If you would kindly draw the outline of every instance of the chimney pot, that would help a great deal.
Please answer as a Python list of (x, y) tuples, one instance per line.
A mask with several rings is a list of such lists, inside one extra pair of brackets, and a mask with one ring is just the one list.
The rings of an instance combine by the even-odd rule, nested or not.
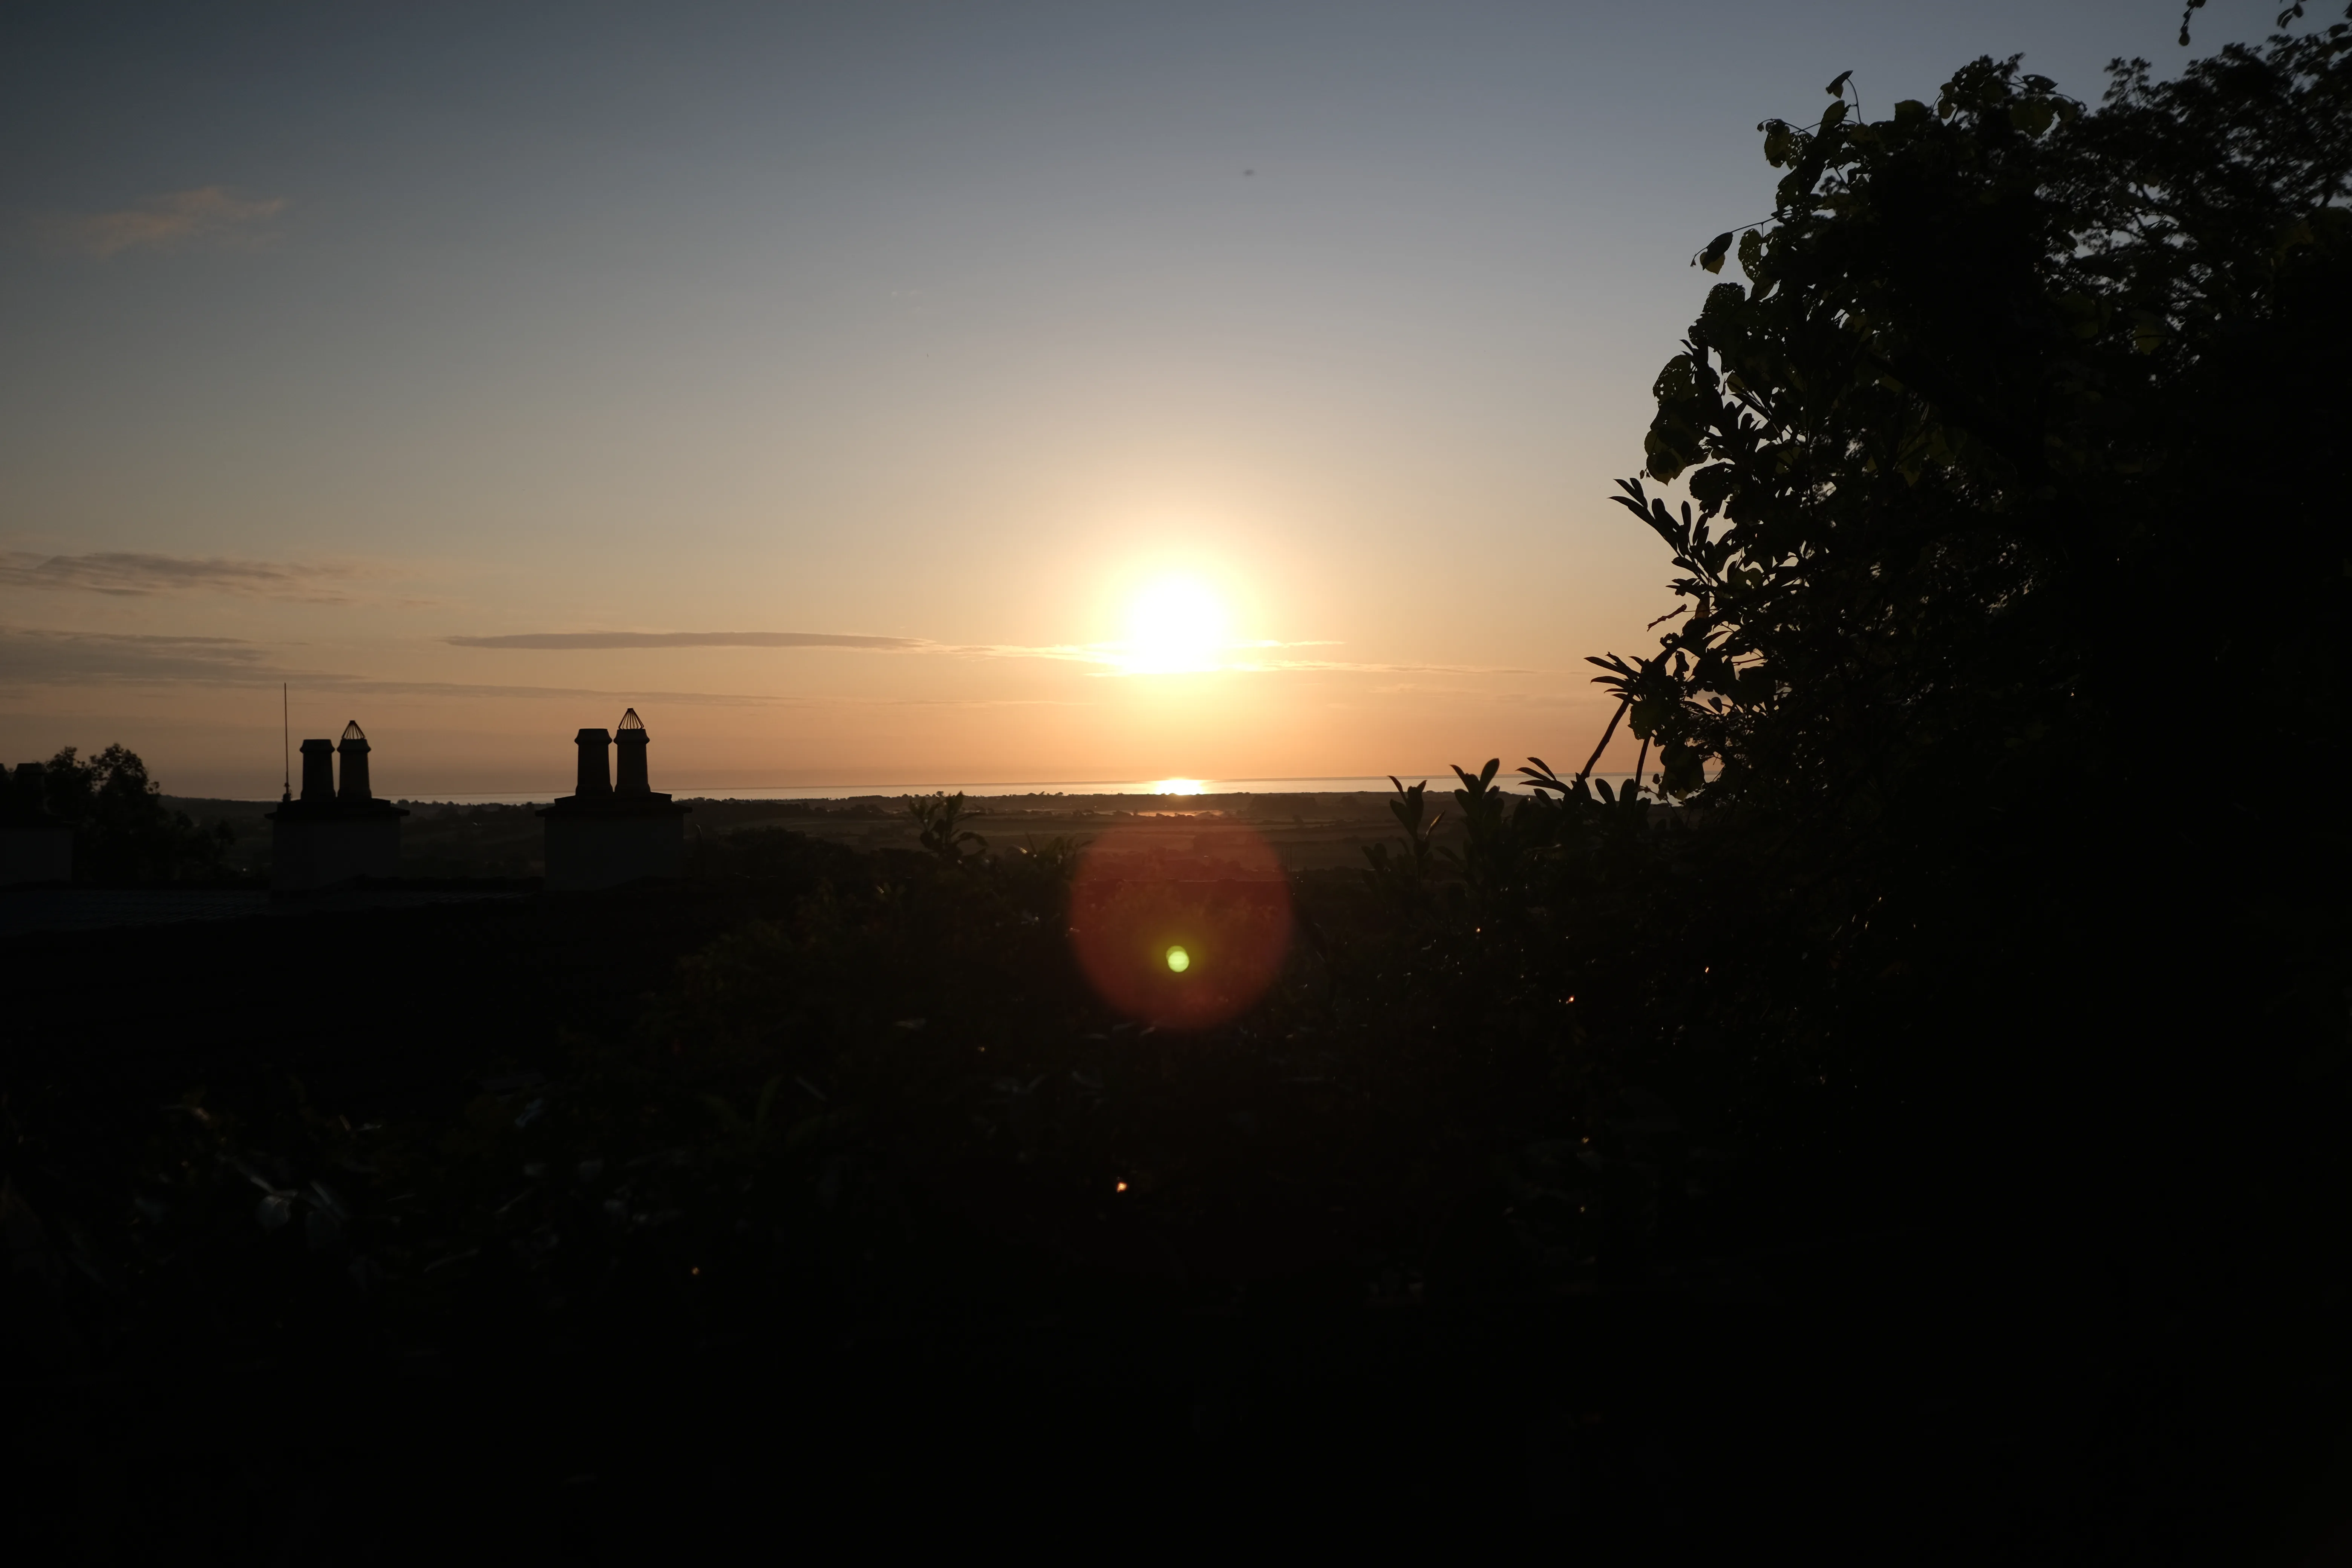
[(583, 797), (602, 797), (613, 793), (609, 756), (612, 737), (602, 728), (582, 728), (575, 736), (579, 753), (576, 794)]
[(336, 796), (333, 764), (334, 743), (323, 738), (305, 739), (300, 745), (302, 759), (302, 779), (300, 797), (304, 801), (323, 804), (332, 802)]

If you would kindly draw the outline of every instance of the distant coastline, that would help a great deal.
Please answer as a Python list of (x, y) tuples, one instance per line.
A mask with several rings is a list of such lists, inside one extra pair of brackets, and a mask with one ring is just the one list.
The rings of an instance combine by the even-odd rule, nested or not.
[[(853, 801), (894, 800), (936, 793), (961, 793), (975, 799), (997, 800), (1122, 795), (1175, 797), (1249, 795), (1392, 795), (1391, 780), (1384, 776), (1301, 778), (1026, 781), (816, 784), (801, 786), (679, 788), (673, 791), (678, 801)], [(399, 797), (403, 805), (541, 805), (569, 790), (557, 784), (536, 791), (441, 792)], [(1455, 782), (1449, 769), (1398, 774), (1407, 784), (1427, 779), (1434, 792), (1451, 789)], [(1631, 773), (1603, 772), (1593, 774), (1617, 787), (1632, 776)], [(1515, 774), (1497, 783), (1517, 784)]]

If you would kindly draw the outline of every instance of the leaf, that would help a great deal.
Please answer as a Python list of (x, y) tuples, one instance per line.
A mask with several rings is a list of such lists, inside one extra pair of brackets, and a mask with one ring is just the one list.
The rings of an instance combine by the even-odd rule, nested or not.
[(1834, 98), (1842, 95), (1853, 72), (1849, 69), (1842, 72), (1829, 83), (1825, 90), (1828, 95)]
[(1691, 493), (1701, 504), (1713, 509), (1720, 506), (1738, 487), (1739, 476), (1737, 468), (1728, 463), (1714, 463), (1700, 468), (1692, 475), (1689, 484)]
[(1664, 747), (1662, 759), (1664, 788), (1667, 794), (1677, 797), (1692, 794), (1701, 787), (1704, 782), (1703, 756), (1698, 751), (1679, 742), (1672, 742)]
[(1741, 268), (1752, 281), (1760, 281), (1765, 254), (1765, 243), (1759, 232), (1749, 228), (1738, 241), (1738, 257)]
[(1715, 237), (1695, 259), (1693, 264), (1711, 273), (1719, 273), (1725, 258), (1736, 237), (1735, 231), (1727, 231)]
[(1650, 477), (1663, 483), (1670, 482), (1683, 471), (1686, 465), (1654, 431), (1645, 440), (1645, 447), (1650, 456), (1644, 468)]

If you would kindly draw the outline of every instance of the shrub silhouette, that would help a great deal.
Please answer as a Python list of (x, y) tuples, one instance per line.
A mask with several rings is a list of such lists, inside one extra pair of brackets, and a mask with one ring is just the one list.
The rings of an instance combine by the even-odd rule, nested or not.
[(84, 762), (73, 747), (62, 748), (46, 765), (46, 797), (49, 811), (76, 828), (74, 879), (83, 882), (110, 883), (222, 879), (231, 875), (222, 865), (222, 854), (235, 837), (226, 821), (204, 829), (184, 813), (167, 810), (157, 797), (160, 792), (138, 754), (115, 743)]
[(1678, 509), (1633, 478), (1620, 499), (1673, 550), (1684, 614), (1649, 658), (1600, 659), (1639, 737), (1658, 745), (1670, 794), (1810, 812), (1823, 828), (1859, 832), (2071, 772), (2119, 794), (2169, 773), (2168, 739), (2197, 757), (2223, 714), (2263, 739), (2294, 737), (2287, 778), (2327, 777), (2344, 760), (2345, 595), (2333, 588), (2294, 600), (2289, 583), (2342, 576), (2335, 446), (2351, 406), (2326, 345), (2352, 340), (2352, 35), (2341, 26), (2256, 50), (2235, 45), (2159, 83), (2143, 60), (2116, 65), (2103, 105), (2088, 110), (2016, 63), (1979, 59), (1953, 77), (1935, 104), (1905, 100), (1881, 121), (1849, 116), (1843, 76), (1817, 124), (1766, 124), (1766, 157), (1784, 170), (1770, 225), (1717, 237), (1697, 259), (1711, 273), (1735, 255), (1748, 284), (1720, 282), (1658, 381), (1645, 474), (1688, 489)]

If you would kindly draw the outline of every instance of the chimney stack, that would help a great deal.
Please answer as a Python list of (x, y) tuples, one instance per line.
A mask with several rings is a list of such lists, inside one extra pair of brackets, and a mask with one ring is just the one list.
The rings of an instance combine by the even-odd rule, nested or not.
[[(302, 760), (300, 798), (285, 800), (268, 816), (272, 825), (272, 892), (300, 893), (333, 887), (355, 879), (389, 879), (400, 875), (400, 820), (408, 811), (372, 795), (369, 761), (370, 744), (355, 720), (346, 724), (339, 744), (325, 739), (307, 739), (300, 743)], [(340, 790), (335, 757), (341, 751)]]
[(341, 781), (337, 797), (343, 805), (365, 805), (371, 799), (368, 763), (369, 742), (354, 719), (348, 722), (337, 748), (341, 755)]
[(70, 825), (49, 815), (46, 802), (46, 768), (39, 761), (19, 763), (5, 781), (5, 793), (0, 793), (0, 886), (70, 881), (74, 835)]
[[(577, 732), (578, 780), (576, 794), (557, 799), (537, 813), (545, 821), (545, 887), (557, 891), (606, 888), (647, 879), (676, 879), (684, 874), (683, 816), (691, 809), (650, 788), (647, 763), (648, 732), (633, 707), (625, 713), (615, 735), (600, 729), (582, 729)], [(610, 768), (617, 743), (617, 790)]]
[(307, 803), (332, 803), (336, 796), (333, 765), (333, 743), (322, 738), (304, 740), (300, 746), (303, 761), (300, 799)]
[(615, 732), (617, 781), (616, 794), (624, 795), (646, 795), (650, 794), (646, 748), (649, 742), (649, 735), (633, 707), (627, 710)]
[(10, 776), (9, 806), (14, 812), (29, 816), (46, 815), (46, 764), (34, 761), (19, 763)]

